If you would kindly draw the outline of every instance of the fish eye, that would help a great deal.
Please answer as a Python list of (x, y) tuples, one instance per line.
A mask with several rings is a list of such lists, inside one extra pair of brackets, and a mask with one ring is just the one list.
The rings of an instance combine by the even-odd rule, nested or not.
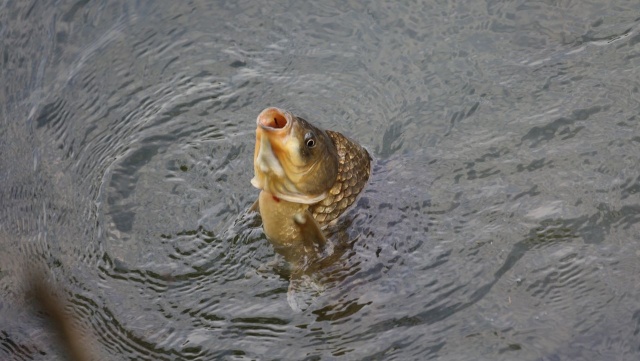
[(316, 144), (316, 142), (313, 136), (314, 135), (310, 133), (306, 133), (308, 134), (305, 134), (305, 145), (309, 148), (314, 148)]

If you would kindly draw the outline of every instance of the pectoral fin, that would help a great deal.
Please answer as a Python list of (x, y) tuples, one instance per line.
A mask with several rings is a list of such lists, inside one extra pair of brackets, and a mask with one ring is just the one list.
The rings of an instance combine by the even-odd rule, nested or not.
[(327, 240), (324, 235), (319, 225), (313, 217), (309, 210), (305, 210), (304, 212), (296, 213), (293, 218), (294, 222), (299, 228), (304, 244), (305, 251), (304, 262), (295, 267), (290, 276), (290, 283), (287, 295), (287, 300), (291, 308), (297, 312), (301, 312), (307, 309), (324, 290), (324, 286), (321, 283), (313, 274), (313, 265), (321, 256), (327, 244)]
[(259, 214), (259, 199), (257, 199), (252, 205), (249, 209), (250, 212), (258, 212)]
[(298, 213), (294, 215), (294, 221), (298, 226), (303, 237), (304, 242), (306, 247), (319, 247), (320, 250), (323, 250), (327, 242), (325, 237), (318, 224), (310, 212), (307, 210), (302, 213)]

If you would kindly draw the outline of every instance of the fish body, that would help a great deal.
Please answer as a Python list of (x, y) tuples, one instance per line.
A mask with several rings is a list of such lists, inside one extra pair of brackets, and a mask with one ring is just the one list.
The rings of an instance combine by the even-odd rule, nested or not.
[(321, 229), (340, 216), (355, 200), (366, 184), (370, 174), (371, 158), (366, 150), (352, 140), (337, 132), (323, 130), (314, 126), (305, 120), (286, 111), (276, 108), (267, 108), (261, 112), (257, 119), (256, 144), (254, 155), (254, 177), (251, 183), (261, 191), (258, 201), (258, 208), (262, 218), (264, 231), (270, 242), (290, 260), (302, 257), (323, 247), (326, 241)]

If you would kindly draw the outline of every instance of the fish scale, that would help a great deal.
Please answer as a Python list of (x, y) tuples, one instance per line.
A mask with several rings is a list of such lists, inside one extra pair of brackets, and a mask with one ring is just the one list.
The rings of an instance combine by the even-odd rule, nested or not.
[(350, 139), (339, 133), (334, 131), (326, 131), (336, 147), (339, 159), (337, 180), (329, 191), (327, 197), (317, 203), (310, 205), (309, 210), (316, 221), (322, 226), (338, 218), (355, 200), (366, 184), (370, 174), (370, 166), (371, 158), (367, 150)]

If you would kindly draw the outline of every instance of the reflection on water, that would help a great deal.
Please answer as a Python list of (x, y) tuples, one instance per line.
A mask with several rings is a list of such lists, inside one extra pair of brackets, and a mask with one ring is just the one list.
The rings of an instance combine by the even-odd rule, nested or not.
[[(89, 346), (102, 359), (430, 359), (460, 360), (617, 359), (638, 359), (640, 319), (637, 285), (640, 220), (638, 159), (640, 3), (620, 0), (614, 2), (515, 2), (333, 3), (171, 2), (5, 2), (0, 5), (1, 40), (0, 205), (0, 359), (48, 360), (63, 357), (42, 313), (30, 310), (23, 271), (42, 266), (81, 329), (96, 336)], [(318, 276), (326, 285), (303, 312), (293, 313), (286, 301), (290, 275), (263, 235), (258, 218), (244, 213), (258, 195), (251, 185), (255, 116), (267, 106), (285, 107), (327, 129), (343, 132), (367, 147), (376, 159), (370, 184), (331, 237), (342, 247)]]

